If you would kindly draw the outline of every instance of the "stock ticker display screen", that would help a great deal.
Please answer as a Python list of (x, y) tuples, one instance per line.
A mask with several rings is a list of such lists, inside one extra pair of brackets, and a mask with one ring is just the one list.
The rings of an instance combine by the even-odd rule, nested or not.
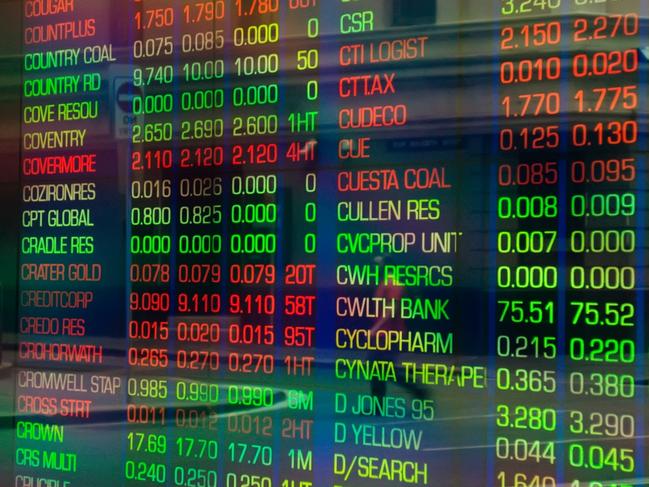
[(649, 0), (13, 0), (0, 3), (0, 155), (2, 366), (0, 370), (0, 487), (404, 487), (632, 487), (649, 484), (647, 330), (647, 153), (649, 141)]

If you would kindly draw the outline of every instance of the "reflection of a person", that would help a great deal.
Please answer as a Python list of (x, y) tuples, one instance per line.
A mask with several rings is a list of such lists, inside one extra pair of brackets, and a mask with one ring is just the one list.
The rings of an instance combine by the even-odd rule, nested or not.
[[(394, 302), (395, 316), (386, 313), (376, 321), (370, 331), (373, 338), (381, 331), (390, 332), (394, 331), (405, 334), (408, 330), (405, 321), (400, 315), (400, 302), (404, 294), (404, 288), (394, 274), (389, 273), (389, 267), (386, 267), (388, 257), (379, 257), (374, 260), (384, 268), (383, 278), (374, 296), (383, 299), (387, 302)], [(395, 367), (397, 384), (407, 390), (417, 398), (424, 399), (427, 395), (423, 388), (414, 383), (407, 382), (403, 371), (398, 365), (398, 352), (391, 350), (375, 350), (370, 354), (369, 359), (375, 361), (392, 361)], [(385, 396), (387, 388), (386, 382), (376, 378), (371, 381), (371, 394), (375, 397), (381, 399)]]

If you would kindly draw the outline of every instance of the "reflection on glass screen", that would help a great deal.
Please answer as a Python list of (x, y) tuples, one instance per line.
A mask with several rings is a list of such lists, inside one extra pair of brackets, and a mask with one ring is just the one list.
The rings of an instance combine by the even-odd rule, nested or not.
[(649, 0), (9, 0), (1, 2), (0, 39), (0, 198), (1, 434), (0, 487), (632, 487), (649, 484), (647, 330)]

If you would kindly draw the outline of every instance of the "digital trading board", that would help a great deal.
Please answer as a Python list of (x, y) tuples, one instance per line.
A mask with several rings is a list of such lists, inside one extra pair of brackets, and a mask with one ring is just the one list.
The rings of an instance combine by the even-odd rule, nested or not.
[(632, 487), (649, 484), (647, 329), (647, 151), (649, 147), (649, 0), (17, 0), (0, 2), (0, 186), (0, 312), (2, 327), (0, 487), (404, 487)]

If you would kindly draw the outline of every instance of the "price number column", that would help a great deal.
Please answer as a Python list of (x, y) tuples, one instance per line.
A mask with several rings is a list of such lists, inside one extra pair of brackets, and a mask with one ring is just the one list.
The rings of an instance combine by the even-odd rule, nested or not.
[(218, 403), (224, 399), (219, 382), (223, 358), (220, 349), (224, 339), (223, 306), (222, 296), (224, 243), (223, 172), (225, 156), (224, 142), (225, 134), (225, 33), (227, 26), (227, 3), (222, 0), (197, 1), (185, 0), (175, 5), (177, 19), (174, 34), (176, 48), (177, 86), (176, 117), (179, 131), (176, 135), (177, 161), (174, 182), (176, 198), (175, 232), (177, 244), (175, 262), (176, 313), (173, 320), (174, 349), (176, 354), (174, 388), (174, 417), (176, 426), (172, 457), (174, 485), (216, 487), (224, 482), (223, 474), (219, 472), (223, 457), (222, 438), (223, 422), (219, 420)]
[(637, 47), (641, 44), (638, 4), (627, 0), (616, 2), (614, 15), (580, 15), (570, 20), (568, 35), (573, 46), (570, 70), (570, 94), (574, 118), (571, 122), (571, 154), (568, 171), (568, 252), (567, 299), (568, 409), (566, 423), (568, 438), (573, 441), (566, 445), (566, 479), (572, 487), (631, 486), (633, 482), (620, 480), (638, 477), (636, 441), (641, 418), (637, 416), (635, 372), (639, 353), (635, 338), (639, 326), (635, 300), (638, 287), (637, 247), (638, 203), (637, 180), (641, 178), (636, 146), (639, 134), (637, 114), (640, 95), (639, 74), (641, 55)]
[(169, 346), (173, 329), (170, 320), (174, 308), (171, 286), (173, 278), (173, 258), (175, 246), (173, 231), (173, 169), (175, 156), (173, 149), (174, 126), (173, 115), (176, 99), (173, 89), (175, 71), (173, 30), (176, 20), (176, 11), (163, 0), (133, 0), (129, 10), (132, 26), (133, 92), (131, 98), (131, 112), (138, 117), (132, 128), (129, 192), (127, 219), (129, 277), (128, 296), (128, 362), (129, 366), (127, 416), (127, 451), (124, 469), (126, 485), (163, 485), (173, 480), (167, 459), (172, 444), (168, 435), (167, 404), (173, 393), (173, 386), (167, 376), (173, 357)]
[(272, 408), (279, 399), (273, 387), (277, 364), (274, 350), (280, 336), (277, 321), (279, 310), (275, 289), (281, 278), (276, 262), (278, 243), (277, 233), (279, 177), (275, 170), (278, 154), (277, 136), (279, 132), (280, 4), (274, 0), (237, 0), (230, 3), (230, 25), (227, 33), (229, 78), (227, 102), (231, 115), (231, 124), (228, 128), (227, 174), (224, 178), (224, 186), (228, 194), (227, 231), (227, 310), (229, 318), (224, 353), (224, 363), (228, 379), (227, 400), (229, 408), (239, 412), (228, 416), (224, 454), (227, 486), (276, 484), (275, 469), (278, 459), (275, 439), (279, 432), (277, 418)]
[(559, 217), (560, 147), (560, 116), (563, 103), (560, 85), (562, 62), (559, 52), (563, 34), (561, 22), (546, 18), (553, 8), (534, 6), (535, 14), (545, 13), (544, 17), (525, 17), (528, 2), (502, 2), (503, 21), (500, 27), (499, 100), (500, 105), (499, 156), (496, 175), (498, 186), (495, 245), (497, 253), (495, 271), (496, 293), (496, 390), (495, 485), (556, 486), (558, 410), (555, 398), (558, 385), (556, 363), (558, 352)]

